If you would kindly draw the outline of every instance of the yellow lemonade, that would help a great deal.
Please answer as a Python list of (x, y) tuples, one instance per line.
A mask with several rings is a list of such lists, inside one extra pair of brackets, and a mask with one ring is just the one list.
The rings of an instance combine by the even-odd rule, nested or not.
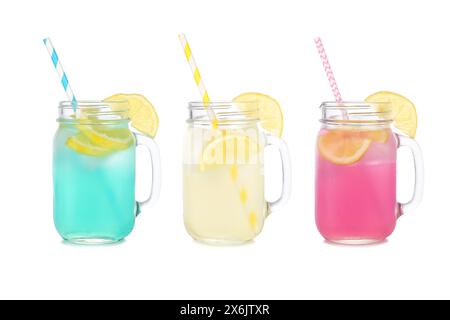
[(261, 231), (266, 214), (266, 204), (264, 198), (264, 180), (261, 163), (252, 165), (223, 165), (203, 172), (199, 165), (184, 165), (184, 214), (185, 226), (192, 237), (201, 240), (219, 240), (240, 242), (251, 240)]
[[(290, 167), (287, 148), (281, 139), (283, 120), (281, 109), (277, 101), (269, 96), (254, 92), (239, 94), (230, 102), (223, 101), (193, 102), (189, 103), (188, 129), (185, 137), (183, 158), (184, 214), (184, 220), (187, 231), (194, 239), (213, 244), (238, 244), (252, 240), (261, 232), (267, 215), (288, 198), (290, 187)], [(281, 197), (273, 202), (266, 202), (264, 188), (264, 148), (269, 145), (276, 146), (280, 153), (283, 169), (283, 185)], [(208, 108), (214, 111), (215, 118), (213, 122), (208, 112)]]
[(186, 144), (184, 167), (184, 218), (186, 229), (194, 239), (211, 242), (237, 243), (249, 241), (259, 234), (262, 229), (267, 210), (267, 205), (264, 195), (264, 179), (262, 155), (262, 149), (254, 136), (243, 131), (225, 130), (219, 130), (215, 131), (209, 128), (189, 128), (188, 133), (188, 140)]

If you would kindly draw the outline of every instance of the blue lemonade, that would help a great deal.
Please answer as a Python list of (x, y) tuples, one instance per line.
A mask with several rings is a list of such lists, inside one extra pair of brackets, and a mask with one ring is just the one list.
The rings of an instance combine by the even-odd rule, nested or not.
[(83, 243), (102, 243), (115, 242), (124, 238), (132, 231), (134, 224), (136, 207), (135, 196), (135, 138), (129, 129), (127, 120), (119, 120), (111, 121), (106, 124), (84, 124), (77, 120), (61, 123), (54, 139), (53, 172), (54, 186), (54, 220), (56, 228), (63, 238), (72, 242)]

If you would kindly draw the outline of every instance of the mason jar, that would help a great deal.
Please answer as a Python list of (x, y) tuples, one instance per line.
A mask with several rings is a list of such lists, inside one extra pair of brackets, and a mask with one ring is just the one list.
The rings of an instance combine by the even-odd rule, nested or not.
[[(143, 205), (155, 200), (159, 191), (160, 179), (159, 151), (156, 144), (151, 138), (129, 131), (128, 104), (123, 101), (108, 102), (102, 101), (78, 101), (75, 107), (71, 101), (59, 103), (59, 126), (54, 138), (53, 159), (54, 203), (54, 222), (57, 230), (62, 238), (70, 242), (84, 244), (100, 244), (117, 242), (126, 237), (133, 229), (136, 217)], [(139, 202), (135, 200), (135, 177), (136, 147), (140, 145), (144, 146), (151, 153), (153, 178), (151, 195), (145, 201)]]
[[(390, 105), (386, 103), (346, 102), (341, 103), (325, 102), (321, 106), (321, 128), (318, 134), (316, 158), (316, 188), (315, 193), (316, 213), (316, 224), (319, 231), (325, 239), (334, 242), (348, 244), (366, 244), (383, 241), (394, 231), (398, 217), (416, 207), (421, 200), (423, 187), (423, 166), (422, 155), (417, 142), (410, 138), (392, 131), (392, 117)], [(396, 194), (397, 178), (397, 149), (403, 146), (409, 148), (413, 154), (415, 166), (415, 185), (413, 198), (408, 203), (398, 203)]]
[[(214, 244), (229, 244), (240, 243), (252, 240), (261, 232), (266, 218), (273, 209), (285, 202), (290, 192), (290, 166), (287, 148), (282, 140), (266, 132), (261, 128), (256, 103), (250, 103), (244, 108), (231, 102), (210, 102), (208, 106), (200, 102), (190, 102), (188, 126), (184, 144), (183, 170), (184, 202), (184, 221), (187, 231), (194, 239)], [(265, 198), (264, 159), (264, 148), (269, 145), (275, 145), (281, 154), (283, 183), (282, 193), (278, 201), (268, 202)], [(211, 108), (216, 116), (217, 127), (211, 123), (207, 108)]]

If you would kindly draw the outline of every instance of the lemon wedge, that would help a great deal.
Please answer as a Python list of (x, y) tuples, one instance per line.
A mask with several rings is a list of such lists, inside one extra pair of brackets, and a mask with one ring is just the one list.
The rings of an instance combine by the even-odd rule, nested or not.
[[(414, 138), (416, 134), (417, 124), (417, 116), (416, 109), (414, 105), (410, 100), (403, 96), (396, 93), (391, 92), (387, 91), (383, 91), (372, 94), (364, 100), (369, 103), (384, 102), (389, 102), (385, 107), (381, 105), (380, 109), (381, 108), (391, 108), (392, 117), (394, 122), (394, 126), (403, 133), (412, 138)], [(390, 110), (379, 110), (382, 112)]]
[(235, 103), (244, 111), (252, 111), (250, 110), (245, 110), (248, 108), (253, 108), (255, 104), (258, 106), (257, 115), (261, 122), (262, 127), (271, 133), (279, 137), (281, 137), (283, 130), (283, 116), (281, 108), (278, 102), (273, 98), (267, 95), (259, 93), (253, 92), (247, 92), (239, 95), (233, 99), (233, 103)]
[(66, 145), (73, 150), (79, 153), (90, 156), (98, 156), (96, 157), (104, 156), (111, 152), (111, 150), (103, 147), (98, 146), (92, 143), (88, 137), (81, 133), (75, 135), (68, 138), (66, 142)]
[(366, 138), (357, 131), (345, 130), (331, 130), (323, 134), (318, 137), (318, 149), (321, 155), (327, 160), (333, 163), (341, 165), (348, 165), (357, 162), (365, 153), (368, 149), (371, 143), (370, 139)]
[(131, 121), (131, 125), (137, 130), (143, 134), (151, 137), (155, 137), (158, 127), (159, 123), (159, 119), (155, 109), (148, 99), (142, 95), (138, 94), (115, 94), (103, 100), (106, 101), (127, 101), (129, 108), (128, 115)]
[(80, 125), (78, 128), (81, 132), (68, 138), (66, 144), (68, 147), (77, 152), (85, 155), (94, 156), (104, 156), (113, 152), (123, 150), (131, 146), (134, 141), (132, 134), (128, 129), (111, 129), (95, 128), (91, 126)]
[(77, 127), (81, 132), (83, 134), (90, 140), (92, 144), (103, 148), (115, 150), (119, 150), (128, 148), (133, 142), (133, 137), (131, 132), (126, 128), (104, 128), (100, 126), (95, 127), (93, 126), (81, 125)]
[[(221, 135), (207, 143), (202, 152), (200, 162), (200, 166), (202, 170), (209, 166), (229, 164), (231, 165), (240, 164), (247, 164), (258, 161), (257, 158), (261, 148), (255, 140), (247, 135), (226, 132), (224, 129)], [(233, 170), (234, 166), (230, 169)]]

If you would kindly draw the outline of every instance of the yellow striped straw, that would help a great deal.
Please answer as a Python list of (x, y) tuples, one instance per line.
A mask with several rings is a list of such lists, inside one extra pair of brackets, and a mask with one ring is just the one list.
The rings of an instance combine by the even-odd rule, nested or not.
[(190, 47), (185, 35), (183, 33), (179, 35), (179, 39), (181, 43), (187, 60), (191, 69), (196, 84), (199, 90), (204, 106), (207, 110), (208, 116), (214, 129), (218, 128), (218, 122), (215, 114), (213, 110), (210, 105), (210, 99), (196, 63)]

